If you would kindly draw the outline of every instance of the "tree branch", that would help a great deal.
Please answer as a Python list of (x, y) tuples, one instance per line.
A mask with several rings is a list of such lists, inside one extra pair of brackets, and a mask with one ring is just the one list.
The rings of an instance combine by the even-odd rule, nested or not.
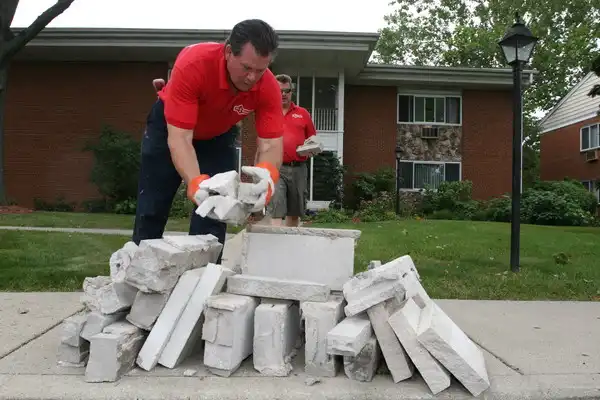
[[(65, 11), (72, 4), (74, 0), (57, 0), (56, 3), (45, 11), (28, 27), (19, 32), (10, 42), (6, 43), (6, 47), (2, 54), (0, 54), (0, 66), (4, 65), (19, 51), (29, 42), (34, 38), (54, 19)], [(12, 2), (16, 0), (8, 0)]]

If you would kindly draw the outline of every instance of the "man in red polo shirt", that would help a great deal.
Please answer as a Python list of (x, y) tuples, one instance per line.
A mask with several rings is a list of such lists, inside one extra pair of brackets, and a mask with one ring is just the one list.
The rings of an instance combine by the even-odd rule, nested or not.
[[(282, 145), (283, 121), (279, 86), (273, 74), (268, 68), (278, 47), (278, 36), (267, 23), (256, 19), (243, 21), (234, 26), (225, 44), (201, 43), (186, 47), (179, 54), (172, 69), (170, 79), (158, 92), (158, 98), (148, 116), (142, 146), (136, 216), (132, 240), (137, 244), (143, 239), (162, 238), (174, 196), (182, 181), (187, 185), (187, 197), (198, 206), (209, 195), (199, 188), (201, 182), (219, 173), (235, 170), (237, 164), (235, 142), (239, 130), (236, 124), (251, 113), (255, 114), (258, 147), (255, 166), (243, 166), (242, 172), (252, 177), (255, 185), (255, 193), (261, 194), (252, 211), (261, 211), (270, 201), (279, 179), (279, 170), (282, 160)], [(209, 218), (192, 213), (189, 234), (213, 234), (224, 245), (227, 224)]]
[(280, 225), (284, 216), (287, 226), (298, 226), (300, 218), (305, 214), (306, 202), (308, 171), (307, 156), (301, 156), (296, 152), (297, 147), (303, 145), (307, 138), (317, 134), (310, 114), (306, 109), (295, 104), (291, 101), (292, 91), (292, 79), (287, 75), (282, 74), (276, 76), (281, 93), (281, 105), (284, 118), (283, 151), (283, 163), (280, 169), (280, 179), (272, 202), (268, 208), (271, 224)]

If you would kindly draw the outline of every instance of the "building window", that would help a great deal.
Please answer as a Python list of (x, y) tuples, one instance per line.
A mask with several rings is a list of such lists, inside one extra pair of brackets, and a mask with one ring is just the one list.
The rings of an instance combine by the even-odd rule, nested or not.
[(583, 180), (585, 181), (581, 181), (581, 182), (586, 189), (591, 192), (595, 194), (597, 200), (600, 204), (600, 187), (598, 186), (598, 182), (593, 180)]
[(585, 151), (595, 149), (600, 147), (600, 124), (594, 124), (581, 128), (580, 136), (581, 144), (581, 151)]
[(461, 125), (462, 121), (462, 98), (458, 96), (425, 96), (398, 94), (398, 104), (397, 117), (398, 123), (426, 124), (447, 125)]
[(433, 189), (437, 189), (442, 181), (461, 181), (461, 162), (434, 162), (412, 161), (400, 161), (400, 189), (409, 190), (417, 190), (429, 188)]

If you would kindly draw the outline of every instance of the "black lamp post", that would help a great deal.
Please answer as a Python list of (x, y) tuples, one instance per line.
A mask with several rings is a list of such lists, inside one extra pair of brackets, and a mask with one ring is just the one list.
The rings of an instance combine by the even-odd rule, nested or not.
[(522, 104), (521, 71), (532, 55), (537, 39), (522, 22), (517, 11), (515, 15), (516, 21), (506, 33), (499, 43), (508, 64), (512, 66), (514, 85), (513, 91), (514, 105), (513, 117), (512, 192), (511, 237), (511, 244), (510, 265), (513, 272), (519, 272), (520, 230), (520, 210), (521, 188), (522, 150)]
[(397, 215), (401, 214), (400, 213), (400, 198), (399, 194), (400, 186), (400, 168), (401, 150), (399, 146), (396, 146), (395, 152), (396, 160), (396, 177), (395, 200), (395, 210)]

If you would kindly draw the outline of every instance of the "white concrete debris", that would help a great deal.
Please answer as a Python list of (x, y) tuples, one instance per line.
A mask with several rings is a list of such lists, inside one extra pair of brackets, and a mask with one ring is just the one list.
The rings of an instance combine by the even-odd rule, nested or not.
[(421, 314), (421, 309), (413, 299), (409, 298), (401, 304), (399, 309), (389, 317), (388, 321), (403, 347), (418, 370), (433, 394), (437, 394), (450, 386), (451, 382), (451, 378), (449, 373), (444, 368), (426, 349), (417, 339), (417, 331)]
[(61, 341), (63, 344), (75, 347), (79, 347), (84, 345), (85, 339), (81, 337), (82, 330), (85, 325), (87, 318), (87, 312), (76, 314), (65, 319), (62, 324)]
[(62, 343), (59, 344), (58, 351), (57, 360), (59, 364), (63, 363), (70, 366), (81, 365), (85, 365), (89, 356), (90, 342), (84, 341), (81, 346), (72, 346)]
[[(141, 241), (140, 246), (126, 272), (126, 282), (144, 292), (149, 293), (166, 293), (173, 289), (179, 278), (188, 269), (203, 267), (217, 258), (222, 246), (213, 235), (199, 236), (193, 236), (198, 242), (198, 246), (193, 250), (184, 250), (169, 243), (164, 239), (150, 239)], [(185, 241), (194, 240), (189, 237)]]
[(243, 238), (242, 253), (242, 273), (244, 274), (274, 278), (317, 282), (329, 286), (331, 290), (341, 290), (344, 283), (353, 276), (354, 268), (354, 255), (355, 245), (361, 234), (358, 230), (285, 227), (253, 224), (248, 226)]
[(388, 322), (389, 316), (398, 309), (399, 303), (396, 298), (392, 298), (369, 308), (367, 312), (387, 366), (392, 376), (393, 381), (396, 383), (409, 378), (414, 374), (414, 366), (406, 353)]
[(203, 363), (210, 371), (220, 376), (229, 376), (237, 370), (243, 361), (252, 354), (254, 331), (254, 321), (255, 311), (259, 302), (257, 298), (226, 293), (215, 295), (207, 298), (202, 337), (205, 342)]
[(342, 357), (333, 355), (327, 353), (327, 334), (344, 318), (343, 307), (346, 301), (340, 296), (333, 296), (328, 302), (302, 302), (301, 305), (302, 314), (305, 321), (305, 372), (310, 375), (325, 377), (333, 377), (337, 375), (342, 365)]
[(87, 341), (91, 341), (91, 338), (95, 335), (102, 332), (105, 327), (113, 323), (125, 318), (127, 311), (123, 311), (111, 314), (103, 314), (98, 311), (91, 311), (88, 315), (84, 326), (81, 333), (81, 337)]
[(422, 311), (417, 332), (417, 339), (429, 352), (469, 390), (473, 396), (477, 396), (487, 389), (490, 385), (484, 357), (482, 352), (471, 340), (447, 315), (437, 304), (433, 303)]
[(81, 302), (91, 310), (98, 311), (104, 314), (110, 314), (129, 309), (133, 303), (137, 292), (137, 289), (125, 283), (113, 282), (109, 276), (99, 276), (95, 277), (87, 277), (84, 279), (83, 286), (84, 293), (81, 297)]
[(322, 152), (324, 148), (323, 143), (314, 136), (310, 136), (312, 137), (307, 138), (304, 143), (296, 148), (297, 154), (301, 156), (310, 156), (318, 154)]
[(138, 291), (130, 311), (126, 318), (132, 324), (139, 328), (147, 331), (151, 330), (156, 320), (162, 311), (170, 296), (171, 292), (163, 293), (147, 293), (140, 291)]
[(185, 271), (175, 286), (172, 293), (144, 343), (138, 355), (136, 362), (142, 369), (149, 371), (155, 367), (166, 345), (169, 340), (177, 322), (180, 318), (206, 268), (205, 267)]
[(201, 319), (205, 306), (206, 300), (211, 296), (221, 292), (226, 283), (227, 277), (235, 273), (229, 269), (213, 263), (209, 263), (206, 268), (199, 281), (175, 326), (162, 353), (158, 362), (162, 365), (168, 368), (173, 368), (179, 364), (189, 353), (194, 347), (200, 335), (194, 333), (201, 332), (202, 324), (203, 320)]
[(137, 355), (143, 343), (145, 336), (142, 330), (129, 323), (124, 321), (119, 321), (104, 328), (103, 332), (92, 337), (90, 349), (90, 355), (85, 372), (85, 378), (86, 382), (113, 382), (132, 369)]
[(240, 183), (240, 178), (238, 173), (234, 170), (222, 173), (218, 173), (214, 175), (200, 184), (200, 189), (206, 190), (209, 194), (209, 195), (214, 194), (236, 198), (238, 197), (238, 187)]
[(288, 280), (250, 275), (238, 274), (228, 278), (227, 285), (227, 292), (236, 294), (275, 299), (305, 301), (311, 301), (322, 302), (328, 300), (330, 291), (327, 285), (313, 282), (296, 280)]
[(256, 308), (254, 322), (253, 355), (253, 364), (255, 369), (263, 375), (280, 377), (289, 375), (292, 370), (291, 360), (294, 356), (296, 344), (300, 334), (300, 319), (299, 306), (296, 302), (285, 300), (266, 299)]
[(202, 217), (206, 217), (228, 223), (238, 225), (245, 221), (250, 214), (250, 210), (242, 202), (235, 198), (228, 196), (215, 195), (208, 198), (202, 202), (195, 212)]
[(138, 248), (138, 246), (133, 242), (129, 240), (123, 247), (112, 254), (109, 260), (110, 271), (110, 275), (111, 279), (115, 282), (124, 282), (126, 274), (126, 270), (129, 266)]
[(368, 264), (367, 269), (370, 270), (374, 268), (380, 267), (382, 264), (380, 260), (373, 260)]
[(330, 331), (327, 336), (327, 352), (332, 355), (351, 356), (355, 358), (373, 334), (371, 323), (366, 313), (362, 313), (354, 316), (345, 318)]
[(356, 356), (343, 356), (344, 370), (347, 377), (353, 380), (365, 382), (370, 382), (376, 373), (382, 356), (380, 347), (375, 336), (373, 334), (367, 341), (365, 345)]
[(416, 280), (411, 279), (411, 275), (417, 275), (413, 271), (414, 265), (410, 256), (403, 256), (381, 266), (359, 273), (349, 280), (343, 285), (343, 293), (348, 302), (345, 311), (347, 316), (355, 315), (371, 307), (391, 298), (396, 297), (403, 299), (407, 290), (407, 286)]

